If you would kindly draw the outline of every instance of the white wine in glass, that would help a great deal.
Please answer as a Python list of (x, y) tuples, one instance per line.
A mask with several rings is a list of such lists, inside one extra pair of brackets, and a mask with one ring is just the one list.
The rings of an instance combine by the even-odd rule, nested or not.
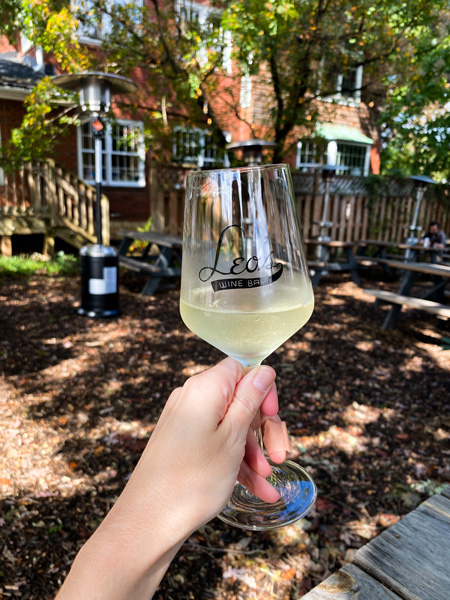
[[(305, 324), (313, 312), (314, 296), (306, 264), (294, 199), (291, 177), (288, 165), (267, 165), (267, 166), (192, 172), (187, 175), (180, 309), (183, 321), (192, 332), (247, 367), (258, 365)], [(262, 530), (284, 526), (303, 517), (311, 510), (316, 498), (316, 488), (309, 474), (292, 460), (279, 465), (271, 462), (272, 474), (268, 481), (279, 491), (280, 499), (274, 503), (263, 502), (238, 482), (229, 503), (218, 517), (231, 524), (245, 529)], [(257, 438), (261, 440), (261, 432), (256, 432)]]

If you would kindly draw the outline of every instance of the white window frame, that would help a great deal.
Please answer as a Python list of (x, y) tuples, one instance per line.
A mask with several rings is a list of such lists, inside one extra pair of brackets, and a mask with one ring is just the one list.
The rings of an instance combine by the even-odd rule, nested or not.
[[(363, 171), (360, 176), (365, 176), (369, 175), (370, 163), (371, 145), (354, 142), (336, 140), (332, 140), (327, 142), (325, 154), (326, 154), (326, 163), (336, 165), (338, 158), (338, 144), (342, 145), (366, 148), (365, 149)], [(296, 169), (306, 171), (313, 171), (325, 164), (323, 162), (313, 163), (302, 162), (302, 157), (303, 143), (307, 143), (312, 144), (317, 143), (314, 139), (299, 140), (297, 144)], [(351, 174), (351, 171), (342, 171), (343, 174)], [(348, 166), (344, 164), (343, 166)]]
[[(225, 162), (215, 157), (209, 157), (205, 156), (205, 152), (206, 146), (205, 141), (207, 137), (211, 135), (211, 132), (205, 128), (194, 127), (176, 126), (174, 128), (173, 151), (174, 160), (183, 164), (192, 164), (201, 168), (207, 165), (212, 165)], [(180, 155), (177, 146), (176, 134), (180, 132), (185, 133), (197, 134), (199, 137), (198, 143), (199, 151), (197, 155)]]
[[(336, 92), (329, 96), (323, 98), (319, 96), (319, 100), (326, 102), (336, 102), (342, 105), (358, 107), (361, 101), (361, 90), (363, 78), (363, 66), (359, 65), (358, 67), (355, 67), (356, 72), (355, 85), (355, 91), (353, 96), (342, 95), (342, 86), (344, 77), (344, 73), (338, 73), (336, 77)], [(319, 73), (319, 82), (318, 91), (320, 88), (324, 73), (324, 62), (321, 60), (321, 69)]]
[[(138, 152), (134, 153), (123, 153), (139, 157), (138, 170), (139, 177), (137, 181), (126, 181), (114, 180), (112, 176), (113, 167), (112, 166), (112, 156), (120, 153), (113, 151), (113, 139), (111, 133), (111, 125), (108, 121), (105, 125), (104, 144), (104, 149), (103, 154), (106, 158), (105, 163), (105, 177), (101, 184), (110, 187), (129, 187), (140, 188), (145, 187), (145, 151), (143, 131), (143, 123), (140, 121), (121, 119), (116, 119), (112, 124), (116, 124), (125, 126), (138, 128), (141, 132), (138, 138)], [(82, 127), (77, 127), (77, 134), (78, 172), (80, 178), (87, 183), (91, 184), (95, 184), (95, 178), (85, 178), (83, 170), (83, 153), (93, 154), (95, 163), (95, 150), (85, 150), (82, 146)], [(83, 125), (90, 122), (86, 119), (82, 124)]]
[[(100, 29), (100, 33), (99, 37), (91, 37), (82, 33), (82, 28), (80, 23), (80, 33), (79, 38), (80, 42), (88, 45), (97, 46), (101, 45), (104, 35), (111, 33), (111, 17), (103, 12), (101, 21), (99, 25)], [(86, 10), (90, 4), (90, 0), (83, 0), (83, 6), (80, 6), (80, 0), (72, 0), (72, 6), (74, 10)], [(111, 5), (125, 5), (130, 3), (130, 0), (112, 0), (108, 3)], [(141, 8), (143, 5), (143, 0), (136, 0), (133, 2)]]
[(339, 73), (337, 76), (337, 93), (335, 97), (340, 103), (354, 106), (358, 106), (361, 101), (361, 90), (363, 74), (363, 68), (361, 64), (360, 66), (353, 68), (356, 72), (355, 79), (355, 90), (352, 96), (344, 95), (342, 93), (342, 88), (344, 77), (344, 73)]
[[(302, 170), (307, 172), (312, 170), (313, 171), (324, 164), (324, 162), (306, 162), (302, 161), (302, 153), (304, 153), (304, 144), (320, 144), (321, 140), (312, 139), (305, 139), (297, 141), (296, 165), (296, 169)], [(324, 154), (328, 154), (328, 146), (322, 141), (323, 146), (324, 150)], [(307, 153), (310, 154), (309, 148)]]
[(240, 104), (241, 108), (250, 108), (252, 101), (252, 76), (248, 74), (244, 74), (241, 79), (240, 96)]
[[(356, 142), (342, 141), (338, 140), (330, 144), (336, 144), (336, 154), (335, 152), (336, 159), (339, 163), (339, 158), (338, 147), (339, 145), (343, 146), (365, 148), (364, 163), (362, 167), (362, 172), (358, 175), (354, 176), (366, 176), (369, 174), (370, 162), (371, 145)], [(351, 171), (353, 167), (343, 164), (350, 169), (343, 173), (351, 175), (354, 174)]]
[[(180, 20), (180, 25), (183, 30), (184, 21), (183, 18), (183, 11), (190, 11), (198, 15), (198, 22), (202, 27), (207, 23), (208, 19), (211, 14), (217, 13), (218, 10), (208, 5), (198, 3), (193, 0), (177, 0), (175, 4), (175, 10)], [(227, 73), (232, 73), (232, 41), (231, 32), (227, 31), (223, 35), (223, 57), (222, 66)], [(207, 48), (200, 48), (197, 54), (197, 59), (201, 67), (206, 66), (207, 60)]]

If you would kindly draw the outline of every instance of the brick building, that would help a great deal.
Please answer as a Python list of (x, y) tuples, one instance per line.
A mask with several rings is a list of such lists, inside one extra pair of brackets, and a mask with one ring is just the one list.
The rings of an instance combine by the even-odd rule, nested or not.
[[(103, 147), (103, 189), (110, 202), (111, 227), (112, 235), (125, 227), (145, 223), (153, 213), (158, 185), (154, 180), (156, 163), (171, 163), (185, 167), (210, 168), (230, 165), (228, 156), (211, 142), (207, 111), (196, 126), (184, 126), (181, 122), (173, 128), (172, 142), (168, 148), (155, 155), (145, 151), (142, 131), (146, 108), (142, 107), (140, 113), (115, 112), (116, 120), (113, 126), (108, 126)], [(361, 175), (379, 172), (379, 145), (376, 132), (369, 124), (368, 107), (361, 101), (360, 90), (363, 74), (361, 67), (344, 76), (339, 75), (336, 84), (337, 95), (329, 101), (318, 102), (320, 118), (314, 135), (296, 129), (291, 136), (291, 150), (285, 158), (292, 168), (307, 172), (328, 161), (345, 166), (348, 174)], [(264, 137), (268, 98), (267, 89), (260, 77), (243, 77), (236, 80), (230, 52), (225, 52), (222, 81), (215, 96), (207, 100), (225, 140), (230, 143), (249, 139), (254, 134)], [(54, 75), (57, 71), (40, 49), (32, 46), (28, 40), (21, 38), (14, 47), (5, 40), (0, 40), (0, 143), (10, 139), (12, 129), (19, 126), (24, 113), (23, 103), (27, 95), (44, 74)], [(72, 128), (55, 150), (56, 162), (86, 183), (94, 183), (94, 144), (89, 122), (85, 121), (77, 128)], [(182, 18), (206, 20), (210, 10), (205, 2), (182, 1), (176, 3)], [(80, 31), (80, 41), (94, 47), (100, 43), (101, 29)], [(233, 93), (239, 100), (240, 119), (233, 117), (227, 107), (226, 94), (230, 93), (229, 81), (233, 87)], [(132, 75), (140, 87), (145, 89), (147, 74), (138, 68)], [(5, 177), (0, 170), (0, 196)], [(150, 101), (147, 110), (152, 110)], [(255, 126), (250, 130), (249, 123)]]

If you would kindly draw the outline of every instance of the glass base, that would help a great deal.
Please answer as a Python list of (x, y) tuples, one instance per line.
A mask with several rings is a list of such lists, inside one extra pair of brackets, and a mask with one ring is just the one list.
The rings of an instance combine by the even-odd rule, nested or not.
[(251, 530), (270, 530), (288, 525), (306, 516), (313, 507), (317, 496), (317, 490), (313, 480), (307, 471), (292, 461), (286, 461), (281, 464), (270, 463), (273, 469), (272, 474), (268, 480), (277, 490), (280, 494), (280, 499), (274, 503), (268, 503), (264, 502), (252, 494), (241, 484), (237, 483), (228, 504), (218, 516), (222, 521), (239, 528)]

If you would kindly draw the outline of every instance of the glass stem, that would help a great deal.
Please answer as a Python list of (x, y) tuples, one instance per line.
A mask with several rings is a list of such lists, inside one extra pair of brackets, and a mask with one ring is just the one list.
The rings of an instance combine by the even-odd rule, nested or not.
[[(261, 424), (261, 410), (258, 415), (254, 419), (251, 426), (257, 441), (264, 455), (266, 456), (263, 441), (262, 429)], [(250, 366), (244, 364), (244, 370), (246, 374), (256, 367), (261, 365), (261, 362)]]
[(262, 430), (261, 426), (254, 430), (254, 432), (255, 436), (260, 447), (263, 453), (264, 455), (265, 453), (265, 451), (263, 441)]

